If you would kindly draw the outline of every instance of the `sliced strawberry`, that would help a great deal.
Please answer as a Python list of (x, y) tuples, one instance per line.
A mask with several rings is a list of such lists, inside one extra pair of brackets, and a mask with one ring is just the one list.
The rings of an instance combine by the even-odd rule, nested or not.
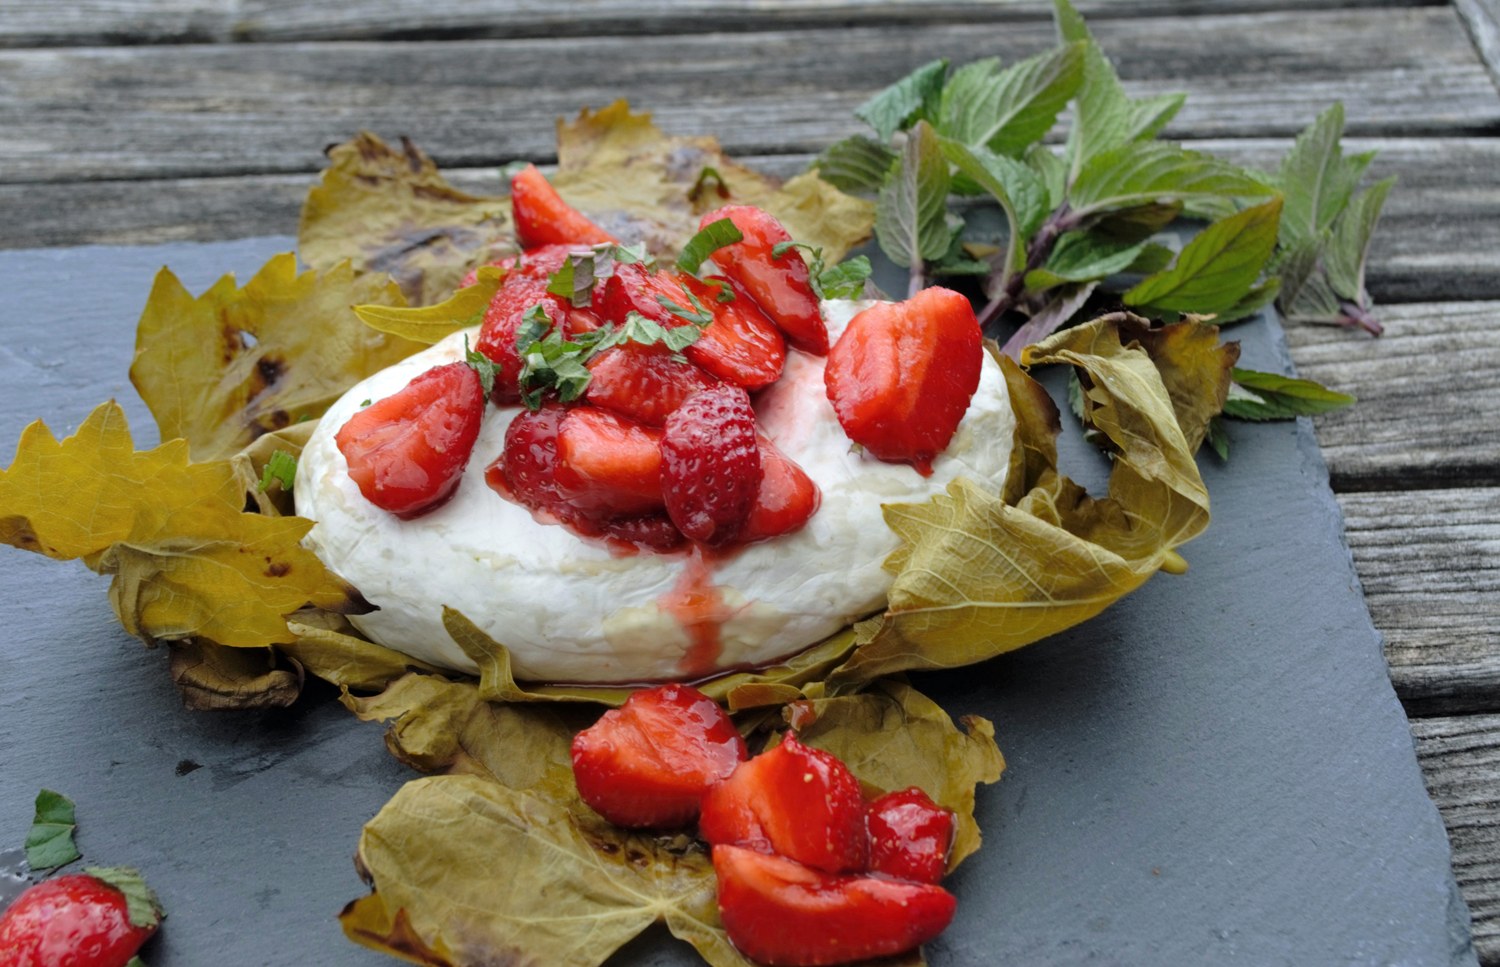
[(667, 417), (661, 439), (662, 466), (661, 481), (666, 510), (674, 523), (689, 539), (717, 546), (734, 540), (749, 515), (760, 485), (762, 471), (753, 411), (747, 392), (736, 386), (723, 384), (693, 394)]
[(811, 967), (851, 963), (903, 953), (935, 938), (949, 925), (956, 910), (956, 898), (938, 886), (861, 876), (840, 876), (814, 870), (792, 860), (727, 845), (715, 845), (712, 854), (717, 879), (719, 912), (730, 941), (745, 955), (760, 964)]
[(868, 805), (867, 824), (870, 843), (869, 870), (899, 878), (928, 883), (938, 883), (944, 875), (954, 834), (954, 816), (952, 812), (937, 805), (920, 788), (913, 787), (879, 797)]
[(619, 517), (608, 520), (598, 526), (601, 536), (632, 545), (638, 549), (664, 553), (680, 549), (687, 543), (685, 537), (664, 513), (629, 517)]
[(686, 685), (668, 684), (634, 692), (619, 709), (606, 712), (595, 724), (577, 735), (572, 744), (572, 761), (579, 792), (585, 802), (607, 820), (620, 826), (669, 828), (692, 822), (705, 789), (731, 772), (746, 756), (745, 744), (721, 707), (698, 690)]
[(829, 348), (827, 330), (819, 310), (819, 300), (811, 286), (808, 266), (798, 250), (790, 247), (779, 257), (772, 253), (776, 245), (792, 240), (784, 227), (770, 214), (752, 206), (727, 206), (703, 216), (699, 228), (728, 217), (743, 236), (743, 240), (718, 249), (712, 255), (713, 260), (731, 280), (754, 300), (797, 348), (816, 355), (826, 355)]
[(637, 344), (626, 344), (603, 352), (589, 363), (591, 376), (586, 393), (589, 402), (650, 426), (661, 426), (669, 414), (694, 393), (715, 385), (718, 381), (690, 363), (678, 359), (665, 349)]
[(710, 789), (704, 796), (699, 833), (711, 844), (739, 845), (764, 850), (768, 844), (773, 852), (830, 873), (864, 870), (868, 854), (865, 807), (857, 780), (841, 761), (829, 753), (802, 745), (790, 732), (781, 744), (741, 765), (729, 778)]
[(686, 357), (713, 375), (751, 390), (768, 385), (780, 377), (786, 355), (785, 342), (780, 331), (752, 301), (739, 297), (727, 302), (717, 302), (718, 286), (705, 283), (691, 276), (681, 276), (677, 279), (715, 317), (697, 340), (684, 350)]
[(529, 165), (511, 178), (511, 197), (517, 237), (523, 247), (528, 248), (552, 244), (581, 244), (588, 245), (616, 242), (615, 238), (565, 202), (534, 165)]
[(457, 362), (435, 367), (419, 375), (399, 391), (355, 413), (336, 434), (335, 442), (347, 462), (349, 474), (369, 502), (400, 517), (411, 518), (430, 511), (448, 499), (456, 489), (477, 438), (484, 410), (484, 393), (477, 373), (466, 363)]
[(691, 301), (682, 283), (682, 276), (650, 271), (640, 264), (621, 264), (614, 267), (613, 273), (606, 282), (597, 308), (604, 320), (618, 325), (623, 324), (629, 312), (634, 311), (669, 328), (686, 324), (687, 320), (672, 313), (667, 304), (671, 303), (684, 311), (692, 311)]
[(762, 471), (762, 480), (749, 516), (737, 539), (744, 543), (772, 538), (801, 529), (818, 509), (821, 497), (818, 486), (796, 463), (786, 456), (764, 435), (758, 435)]
[(517, 334), (527, 313), (536, 305), (542, 306), (551, 325), (565, 324), (569, 318), (569, 307), (561, 300), (546, 291), (547, 279), (523, 274), (509, 275), (497, 291), (485, 313), (481, 328), (473, 348), (496, 364), (497, 371), (490, 399), (499, 405), (513, 404), (520, 400), (518, 382), (523, 360), (517, 345)]
[(525, 411), (516, 416), (508, 426), (502, 455), (486, 470), (486, 478), (492, 487), (508, 497), (534, 510), (546, 511), (558, 516), (566, 503), (556, 482), (558, 428), (568, 411), (560, 405), (549, 404), (537, 411)]
[(847, 436), (882, 461), (912, 464), (923, 475), (931, 475), (931, 461), (948, 446), (978, 385), (983, 355), (980, 331), (968, 298), (950, 290), (933, 286), (901, 303), (880, 303), (856, 315), (831, 351), (825, 371), (826, 393)]
[(554, 479), (562, 499), (581, 513), (600, 519), (620, 515), (637, 515), (663, 509), (663, 460), (662, 433), (595, 407), (580, 407), (569, 410), (559, 425), (557, 441), (557, 463)]

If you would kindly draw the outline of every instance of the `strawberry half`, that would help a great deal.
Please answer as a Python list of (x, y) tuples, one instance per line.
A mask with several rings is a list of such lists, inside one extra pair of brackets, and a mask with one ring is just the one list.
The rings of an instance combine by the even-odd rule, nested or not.
[(718, 287), (689, 276), (680, 276), (679, 281), (714, 317), (697, 340), (683, 351), (687, 358), (711, 374), (752, 391), (770, 384), (780, 377), (786, 355), (785, 343), (780, 331), (751, 300), (739, 297), (727, 302), (717, 302)]
[(525, 411), (516, 416), (508, 426), (502, 453), (486, 470), (487, 482), (502, 495), (534, 510), (546, 511), (560, 517), (564, 516), (566, 504), (556, 480), (558, 428), (568, 411), (560, 405), (549, 404), (536, 411)]
[(901, 303), (880, 303), (854, 316), (830, 353), (825, 370), (826, 393), (847, 436), (882, 461), (911, 464), (923, 475), (931, 475), (931, 461), (948, 446), (979, 383), (983, 352), (979, 327), (968, 298), (950, 290), (933, 286)]
[(558, 426), (555, 484), (563, 501), (581, 513), (598, 518), (642, 514), (663, 509), (663, 453), (661, 432), (593, 407), (580, 407), (569, 410)]
[(698, 690), (686, 685), (668, 684), (634, 692), (619, 709), (606, 712), (594, 725), (575, 736), (571, 752), (574, 772), (580, 795), (587, 804), (611, 823), (627, 827), (669, 828), (692, 822), (704, 789), (733, 771), (746, 755), (744, 742), (721, 707)]
[(912, 787), (879, 797), (868, 805), (867, 818), (870, 846), (869, 870), (899, 878), (928, 883), (938, 883), (944, 875), (954, 834), (954, 814), (937, 805), (920, 788)]
[(852, 963), (907, 952), (938, 936), (951, 921), (956, 909), (956, 898), (938, 886), (862, 876), (841, 876), (813, 870), (793, 860), (726, 845), (715, 845), (712, 856), (717, 878), (719, 912), (730, 941), (745, 955), (760, 964), (811, 967)]
[(630, 343), (603, 352), (588, 363), (590, 379), (586, 392), (588, 402), (649, 426), (662, 426), (668, 415), (694, 393), (715, 385), (718, 381), (690, 363), (677, 358), (663, 348)]
[(822, 500), (818, 486), (797, 464), (784, 454), (765, 435), (758, 435), (762, 472), (762, 480), (749, 515), (738, 536), (739, 541), (745, 543), (772, 538), (801, 529), (817, 510)]
[(745, 846), (764, 851), (768, 850), (830, 874), (865, 869), (868, 854), (865, 807), (858, 782), (845, 764), (828, 752), (804, 746), (789, 732), (782, 743), (741, 765), (729, 778), (710, 789), (703, 798), (699, 832), (708, 843)]
[(551, 244), (581, 244), (588, 245), (617, 242), (615, 238), (565, 202), (534, 165), (528, 165), (511, 178), (511, 197), (517, 237), (523, 247), (528, 249)]
[(485, 407), (483, 389), (477, 372), (465, 363), (457, 362), (432, 368), (414, 378), (401, 390), (355, 413), (336, 434), (335, 442), (347, 462), (349, 475), (369, 502), (403, 518), (417, 517), (446, 501), (456, 489), (478, 436)]
[(740, 387), (724, 384), (694, 393), (666, 418), (661, 439), (661, 489), (667, 512), (676, 526), (691, 540), (716, 546), (734, 540), (749, 516), (762, 479), (760, 452), (756, 439), (755, 416), (747, 393)]
[(755, 302), (797, 348), (815, 355), (826, 355), (829, 349), (827, 330), (820, 313), (818, 297), (811, 286), (809, 269), (799, 250), (791, 247), (779, 257), (773, 254), (775, 245), (791, 241), (791, 237), (775, 217), (753, 206), (728, 206), (702, 216), (699, 228), (728, 217), (742, 234), (743, 240), (718, 249), (712, 255), (713, 260), (734, 283)]

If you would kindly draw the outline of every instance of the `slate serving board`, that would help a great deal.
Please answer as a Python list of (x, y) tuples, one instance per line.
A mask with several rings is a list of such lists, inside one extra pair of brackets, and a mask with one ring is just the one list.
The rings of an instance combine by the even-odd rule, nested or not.
[[(1183, 577), (1161, 575), (1102, 616), (1054, 639), (972, 669), (920, 677), (916, 683), (953, 713), (991, 717), (1010, 766), (1000, 784), (980, 789), (978, 813), (987, 844), (948, 881), (961, 901), (953, 927), (928, 949), (934, 967), (989, 964), (1475, 964), (1444, 830), (1421, 782), (1406, 721), (1391, 689), (1315, 441), (1306, 422), (1232, 426), (1233, 463), (1202, 459), (1215, 513), (1209, 532), (1183, 549), (1192, 569)], [(0, 575), (0, 852), (22, 843), (38, 788), (56, 788), (77, 800), (86, 863), (139, 865), (171, 911), (162, 934), (143, 951), (152, 967), (370, 965), (392, 962), (344, 941), (334, 915), (363, 889), (350, 863), (360, 828), (411, 774), (383, 751), (380, 726), (358, 723), (318, 687), (287, 711), (197, 714), (181, 709), (161, 652), (146, 652), (113, 622), (103, 580), (83, 568), (1, 548)], [(135, 323), (157, 268), (168, 263), (196, 293), (230, 270), (245, 278), (291, 239), (270, 238), (218, 244), (0, 252), (0, 458), (8, 464), (22, 425), (43, 416), (60, 436), (111, 395), (126, 405), (140, 447), (155, 444), (154, 426), (126, 380)], [(1235, 328), (1249, 367), (1289, 367), (1279, 327), (1264, 319)], [(656, 930), (626, 948), (612, 964), (695, 963), (691, 950)], [(1065, 441), (1065, 469), (1094, 486), (1104, 470), (1074, 435)], [(496, 890), (507, 888), (504, 857), (496, 857)]]

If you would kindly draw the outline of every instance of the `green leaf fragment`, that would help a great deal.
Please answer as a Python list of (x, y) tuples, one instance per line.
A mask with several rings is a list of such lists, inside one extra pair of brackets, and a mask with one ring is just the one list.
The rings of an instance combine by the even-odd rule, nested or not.
[(822, 272), (818, 277), (818, 287), (824, 299), (857, 299), (863, 295), (865, 284), (871, 273), (872, 267), (870, 260), (863, 255), (853, 257)]
[(1236, 306), (1249, 292), (1269, 258), (1276, 243), (1282, 200), (1278, 197), (1211, 224), (1185, 246), (1171, 268), (1151, 275), (1126, 292), (1122, 298), (1126, 305), (1200, 314), (1217, 314)]
[(1232, 164), (1170, 143), (1124, 145), (1095, 155), (1080, 172), (1070, 190), (1070, 204), (1077, 218), (1174, 201), (1181, 202), (1196, 198), (1233, 198), (1260, 199), (1275, 194), (1275, 190), (1263, 184)]
[(1230, 442), (1226, 428), (1221, 417), (1215, 417), (1209, 424), (1206, 440), (1214, 451), (1221, 461), (1228, 461), (1230, 454)]
[(920, 66), (905, 77), (879, 92), (854, 111), (855, 117), (866, 122), (879, 134), (881, 141), (889, 141), (897, 130), (905, 130), (915, 121), (932, 115), (939, 101), (948, 69), (948, 60), (939, 59)]
[(283, 490), (289, 492), (293, 490), (297, 468), (297, 458), (288, 452), (278, 449), (272, 454), (263, 470), (258, 489), (263, 493), (269, 489), (273, 481), (278, 482)]
[(843, 191), (857, 193), (874, 193), (884, 184), (898, 160), (898, 154), (883, 144), (865, 136), (856, 135), (837, 142), (822, 152), (811, 164), (821, 178)]
[(1355, 198), (1335, 221), (1325, 255), (1325, 260), (1329, 281), (1337, 294), (1362, 307), (1368, 307), (1369, 298), (1365, 288), (1365, 268), (1373, 232), (1387, 197), (1397, 179), (1390, 177), (1375, 184)]
[(913, 129), (904, 148), (900, 167), (879, 193), (876, 209), (876, 235), (883, 252), (898, 265), (919, 269), (925, 261), (940, 258), (947, 252), (953, 232), (948, 223), (946, 203), (950, 182), (949, 168), (938, 137), (930, 125), (922, 121)]
[(1048, 210), (1048, 191), (1041, 177), (1024, 163), (992, 152), (985, 148), (969, 146), (950, 139), (940, 141), (943, 154), (960, 172), (977, 183), (994, 198), (1004, 212), (1007, 222), (1007, 243), (999, 262), (1002, 288), (1006, 277), (1024, 268), (1027, 241), (1045, 218)]
[(696, 274), (704, 261), (720, 248), (743, 240), (743, 235), (731, 219), (726, 217), (717, 220), (703, 227), (687, 242), (677, 260), (677, 267), (685, 273)]
[(1344, 210), (1373, 158), (1373, 152), (1344, 157), (1340, 143), (1344, 127), (1344, 110), (1341, 103), (1335, 103), (1300, 134), (1274, 177), (1274, 182), (1286, 194), (1286, 208), (1282, 229), (1282, 243), (1289, 246), (1318, 236), (1332, 225), (1339, 213)]
[(34, 820), (25, 840), (27, 863), (35, 871), (50, 870), (72, 862), (81, 856), (74, 842), (73, 835), (76, 828), (75, 804), (66, 796), (49, 789), (43, 789), (36, 795)]
[[(492, 393), (499, 368), (489, 357), (470, 348), (467, 335), (464, 338), (464, 354), (465, 362), (473, 368), (480, 379), (482, 389), (487, 399)], [(533, 307), (534, 310), (540, 307)], [(270, 468), (268, 464), (268, 473)]]
[(1037, 293), (1071, 282), (1085, 282), (1099, 280), (1124, 271), (1136, 262), (1145, 248), (1146, 242), (1134, 243), (1088, 231), (1074, 231), (1063, 235), (1043, 267), (1027, 273), (1025, 280), (1026, 290)]
[(1255, 421), (1278, 420), (1321, 414), (1348, 407), (1357, 401), (1355, 397), (1327, 389), (1314, 381), (1270, 373), (1236, 368), (1232, 370), (1233, 383), (1223, 411), (1226, 416)]

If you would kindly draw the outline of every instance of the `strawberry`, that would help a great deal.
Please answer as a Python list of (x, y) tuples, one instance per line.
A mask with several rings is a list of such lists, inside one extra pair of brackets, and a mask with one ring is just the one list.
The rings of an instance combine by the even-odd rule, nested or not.
[(555, 480), (560, 497), (571, 507), (583, 514), (599, 518), (659, 511), (663, 505), (663, 456), (661, 431), (645, 427), (604, 410), (591, 407), (580, 407), (569, 410), (558, 426)]
[(726, 384), (695, 392), (667, 417), (661, 437), (661, 486), (666, 509), (674, 524), (690, 539), (710, 545), (719, 545), (734, 540), (750, 513), (762, 478), (760, 454), (756, 441), (755, 417), (745, 390)]
[(528, 165), (511, 178), (511, 197), (517, 237), (524, 248), (555, 244), (579, 244), (588, 245), (617, 242), (615, 238), (565, 202), (534, 165)]
[(933, 286), (901, 303), (880, 303), (856, 315), (831, 351), (825, 370), (826, 393), (847, 436), (882, 461), (912, 464), (922, 475), (931, 475), (931, 460), (947, 447), (978, 385), (983, 353), (979, 328), (968, 298), (950, 290)]
[(485, 406), (482, 386), (475, 370), (463, 362), (437, 366), (417, 376), (399, 391), (356, 412), (338, 431), (334, 440), (347, 462), (349, 474), (368, 501), (400, 517), (409, 518), (428, 512), (447, 500), (457, 487), (478, 435)]
[(943, 878), (954, 833), (954, 814), (936, 804), (920, 788), (913, 787), (879, 797), (868, 805), (867, 815), (870, 849), (869, 870), (902, 879), (936, 884)]
[(582, 799), (607, 820), (619, 826), (669, 828), (692, 822), (705, 788), (731, 773), (746, 756), (745, 744), (721, 707), (698, 690), (688, 685), (668, 684), (634, 692), (619, 709), (606, 712), (594, 725), (575, 736), (571, 752), (576, 782)]
[(704, 795), (699, 832), (708, 843), (748, 846), (764, 851), (769, 850), (829, 874), (864, 869), (868, 855), (865, 808), (858, 781), (841, 761), (829, 753), (802, 745), (790, 732), (780, 744), (745, 763)]
[(588, 363), (591, 375), (586, 394), (588, 402), (650, 426), (661, 427), (669, 414), (693, 393), (717, 384), (717, 380), (690, 363), (681, 360), (662, 348), (630, 343), (605, 351)]
[(502, 455), (486, 469), (486, 478), (492, 487), (508, 497), (534, 510), (543, 510), (560, 517), (565, 502), (555, 480), (558, 427), (568, 411), (559, 405), (549, 404), (537, 411), (525, 411), (516, 416), (508, 426)]
[(687, 358), (713, 375), (751, 390), (768, 385), (780, 377), (787, 349), (781, 332), (751, 300), (738, 297), (728, 302), (717, 302), (718, 286), (705, 283), (691, 276), (680, 276), (680, 283), (715, 317), (696, 341), (683, 351)]
[(634, 311), (649, 319), (670, 327), (686, 324), (687, 320), (672, 313), (665, 303), (669, 302), (685, 311), (692, 311), (692, 305), (682, 281), (684, 276), (652, 271), (640, 264), (617, 264), (604, 286), (597, 308), (604, 319), (617, 325), (623, 324), (628, 313)]
[(605, 537), (631, 545), (638, 549), (664, 553), (680, 549), (687, 540), (664, 513), (630, 517), (619, 517), (608, 520), (599, 525), (600, 534)]
[(772, 538), (800, 529), (818, 509), (821, 497), (818, 487), (796, 463), (786, 456), (765, 435), (757, 435), (762, 468), (762, 480), (748, 518), (738, 536), (739, 541), (745, 543)]
[[(159, 904), (135, 871), (123, 869), (92, 869), (88, 873), (59, 876), (30, 887), (0, 915), (0, 962), (7, 967), (124, 967), (158, 927), (162, 914)], [(130, 891), (137, 901), (133, 912), (125, 891)]]
[(743, 240), (715, 250), (712, 258), (728, 278), (764, 310), (796, 348), (817, 355), (826, 355), (829, 348), (827, 330), (819, 310), (819, 300), (811, 285), (808, 266), (798, 250), (791, 247), (778, 257), (772, 253), (776, 245), (791, 241), (790, 236), (777, 219), (762, 210), (749, 206), (727, 206), (703, 216), (699, 228), (728, 217), (743, 236)]
[(835, 875), (811, 869), (790, 859), (727, 845), (715, 845), (712, 856), (717, 879), (719, 912), (730, 941), (745, 955), (760, 964), (811, 967), (852, 963), (909, 951), (941, 934), (956, 912), (956, 898), (938, 886), (862, 876)]
[(527, 313), (536, 305), (541, 305), (551, 325), (565, 324), (569, 318), (568, 307), (564, 302), (546, 291), (547, 278), (516, 274), (507, 277), (487, 308), (473, 349), (491, 360), (497, 367), (491, 398), (497, 405), (515, 404), (520, 401), (519, 378), (523, 363), (517, 343), (517, 333)]

